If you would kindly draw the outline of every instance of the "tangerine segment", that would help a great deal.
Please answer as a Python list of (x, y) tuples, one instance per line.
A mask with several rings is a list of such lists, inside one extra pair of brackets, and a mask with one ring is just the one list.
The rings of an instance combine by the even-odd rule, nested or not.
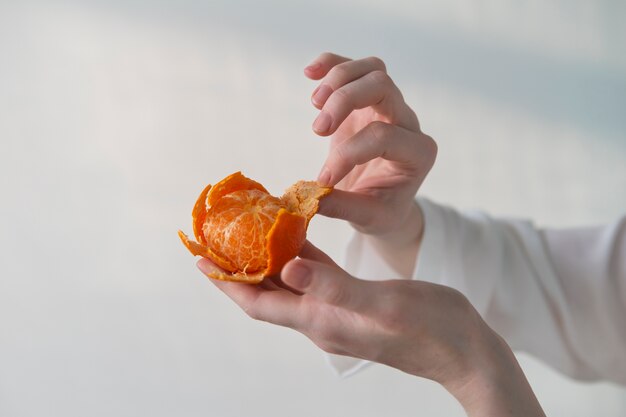
[(229, 272), (258, 272), (266, 269), (268, 261), (265, 238), (275, 222), (279, 211), (283, 206), (282, 200), (256, 189), (235, 191), (222, 197), (208, 209), (206, 220), (203, 226), (203, 232), (210, 248), (216, 253), (229, 260), (235, 265), (237, 269), (228, 269)]
[(269, 195), (269, 192), (259, 183), (242, 175), (240, 171), (232, 174), (222, 180), (216, 184), (208, 195), (206, 203), (207, 207), (213, 205), (222, 197), (233, 192), (241, 190), (258, 190)]

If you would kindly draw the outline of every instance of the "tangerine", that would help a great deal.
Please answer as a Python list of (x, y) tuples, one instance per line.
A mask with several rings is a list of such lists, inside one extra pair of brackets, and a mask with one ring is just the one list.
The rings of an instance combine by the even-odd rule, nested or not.
[(258, 283), (265, 277), (277, 274), (287, 262), (299, 253), (305, 241), (308, 224), (313, 216), (317, 212), (320, 199), (333, 190), (311, 181), (300, 181), (291, 186), (282, 197), (278, 198), (273, 196), (260, 184), (237, 172), (220, 181), (212, 188), (210, 184), (202, 191), (192, 211), (193, 229), (197, 242), (192, 241), (181, 231), (177, 232), (183, 243), (193, 255), (199, 255), (209, 259), (225, 271), (209, 274), (212, 278), (231, 281)]

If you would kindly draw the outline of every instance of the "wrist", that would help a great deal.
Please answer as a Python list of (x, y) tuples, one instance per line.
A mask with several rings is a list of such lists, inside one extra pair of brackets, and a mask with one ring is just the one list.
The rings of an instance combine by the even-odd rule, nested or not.
[(398, 223), (401, 225), (398, 229), (384, 234), (370, 235), (365, 235), (365, 237), (385, 261), (405, 279), (411, 279), (415, 267), (424, 228), (423, 223), (423, 214), (418, 204), (413, 201), (404, 219)]
[(424, 217), (421, 209), (415, 200), (412, 200), (406, 210), (404, 215), (401, 215), (397, 222), (397, 227), (384, 233), (372, 234), (371, 237), (377, 241), (379, 245), (395, 249), (404, 247), (408, 245), (413, 245), (418, 244), (421, 240), (424, 228)]
[(465, 370), (457, 377), (441, 383), (461, 404), (469, 416), (524, 416), (528, 417), (545, 416), (518, 362), (508, 344), (496, 333), (485, 324), (482, 330), (483, 336), (476, 339), (482, 342), (467, 359)]

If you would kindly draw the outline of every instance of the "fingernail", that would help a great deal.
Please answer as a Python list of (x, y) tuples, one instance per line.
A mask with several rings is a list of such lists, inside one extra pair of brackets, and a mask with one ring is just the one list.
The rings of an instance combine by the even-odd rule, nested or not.
[(307, 287), (310, 283), (311, 279), (310, 269), (306, 266), (301, 263), (296, 263), (291, 265), (289, 269), (290, 273), (287, 277), (286, 283), (290, 286), (296, 289), (303, 289)]
[(322, 84), (313, 92), (311, 100), (314, 105), (318, 107), (322, 107), (326, 101), (333, 91), (331, 87), (325, 84)]
[(322, 111), (315, 120), (313, 124), (313, 130), (318, 133), (322, 134), (328, 132), (330, 129), (332, 122), (330, 115), (323, 111)]
[(309, 72), (314, 71), (320, 68), (321, 67), (321, 63), (317, 62), (318, 63), (314, 63), (306, 67), (305, 68), (304, 70)]
[(206, 275), (207, 275), (215, 271), (215, 268), (213, 267), (211, 262), (204, 258), (201, 258), (196, 264), (199, 270)]
[(330, 171), (324, 166), (318, 176), (318, 182), (323, 185), (330, 185), (331, 175)]

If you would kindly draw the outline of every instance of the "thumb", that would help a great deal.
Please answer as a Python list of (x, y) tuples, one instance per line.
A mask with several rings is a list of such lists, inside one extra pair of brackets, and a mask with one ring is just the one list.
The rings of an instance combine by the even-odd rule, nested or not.
[(364, 227), (373, 223), (386, 211), (379, 199), (370, 195), (354, 192), (344, 191), (339, 189), (335, 189), (329, 194), (320, 200), (318, 213), (327, 217), (336, 218), (348, 221), (359, 226)]
[(367, 281), (355, 278), (339, 267), (307, 259), (294, 259), (285, 266), (281, 274), (282, 281), (291, 287), (326, 303), (351, 310), (359, 311), (370, 305), (373, 297)]

